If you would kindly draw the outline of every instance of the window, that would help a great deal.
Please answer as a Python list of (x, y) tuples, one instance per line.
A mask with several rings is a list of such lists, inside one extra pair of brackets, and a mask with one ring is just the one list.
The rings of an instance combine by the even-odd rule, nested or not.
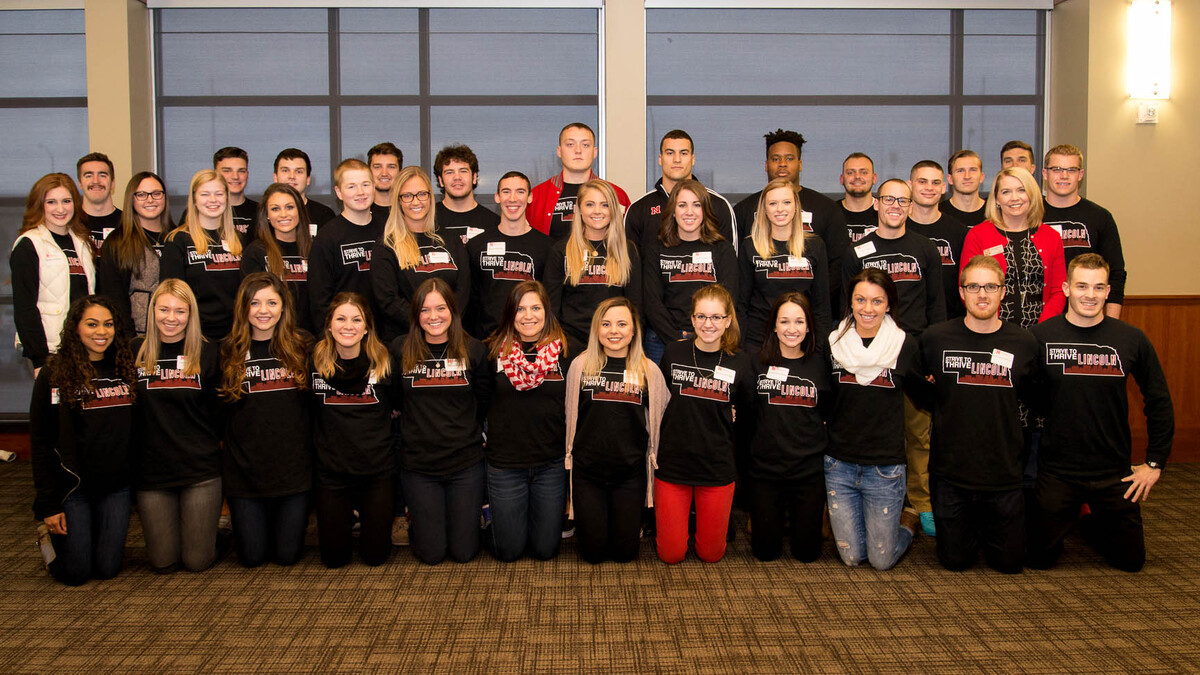
[(972, 148), (982, 156), (989, 177), (999, 168), (999, 148), (1010, 139), (1026, 139), (1039, 154), (1043, 141), (1045, 12), (1033, 10), (877, 10), (769, 9), (715, 10), (652, 9), (647, 11), (647, 74), (648, 184), (661, 175), (656, 163), (659, 139), (672, 128), (685, 129), (696, 140), (696, 177), (732, 198), (756, 191), (765, 183), (763, 133), (782, 127), (804, 134), (802, 183), (827, 194), (842, 194), (838, 180), (844, 156), (859, 150), (873, 157), (879, 178), (907, 177), (911, 165), (929, 157), (943, 164), (957, 149)]

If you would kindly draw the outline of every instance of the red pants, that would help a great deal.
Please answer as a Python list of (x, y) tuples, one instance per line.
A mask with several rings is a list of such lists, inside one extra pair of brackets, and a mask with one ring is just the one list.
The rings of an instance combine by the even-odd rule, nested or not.
[(657, 535), (656, 541), (658, 557), (665, 563), (674, 564), (683, 561), (687, 553), (689, 513), (694, 499), (696, 515), (695, 548), (697, 557), (706, 562), (717, 562), (725, 555), (728, 525), (734, 493), (735, 483), (713, 487), (679, 485), (656, 479), (654, 486), (655, 511)]

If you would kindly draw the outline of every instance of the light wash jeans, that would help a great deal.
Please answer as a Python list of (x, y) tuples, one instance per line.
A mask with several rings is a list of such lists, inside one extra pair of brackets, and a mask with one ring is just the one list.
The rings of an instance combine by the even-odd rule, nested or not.
[(906, 468), (904, 464), (888, 465), (865, 465), (843, 462), (827, 455), (824, 459), (825, 480), (831, 525), (839, 554), (846, 565), (855, 566), (866, 560), (877, 570), (887, 570), (894, 566), (909, 548), (913, 538), (913, 533), (899, 526), (906, 490)]

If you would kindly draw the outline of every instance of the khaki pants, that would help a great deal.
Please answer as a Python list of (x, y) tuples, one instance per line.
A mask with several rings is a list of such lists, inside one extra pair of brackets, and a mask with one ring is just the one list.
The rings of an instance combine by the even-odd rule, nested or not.
[(906, 395), (905, 400), (905, 417), (907, 476), (907, 498), (913, 508), (920, 512), (931, 512), (932, 508), (930, 495), (928, 466), (929, 462), (931, 418), (930, 414), (915, 407)]

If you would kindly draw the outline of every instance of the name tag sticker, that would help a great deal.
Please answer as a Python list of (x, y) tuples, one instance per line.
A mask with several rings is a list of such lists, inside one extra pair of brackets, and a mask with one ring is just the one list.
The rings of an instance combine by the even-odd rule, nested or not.
[(813, 216), (812, 212), (802, 210), (801, 218), (802, 224), (806, 224), (811, 225), (813, 221)]
[(429, 262), (441, 264), (450, 262), (450, 254), (446, 251), (443, 250), (439, 251), (431, 251), (428, 256)]
[(318, 231), (318, 224), (314, 223), (310, 223), (309, 228), (310, 236), (316, 236)]
[(866, 242), (866, 243), (855, 246), (855, 250), (856, 254), (860, 259), (876, 252), (876, 248), (874, 242)]
[(626, 370), (623, 373), (623, 382), (626, 384), (632, 384), (636, 383), (636, 379), (635, 374), (630, 371)]
[(712, 264), (712, 251), (697, 251), (692, 254), (692, 260), (693, 264)]
[[(483, 229), (474, 227), (469, 225), (466, 229), (466, 239), (469, 240), (480, 234), (481, 234), (485, 231)], [(489, 248), (491, 245), (489, 243)], [(503, 254), (503, 251), (500, 252)]]
[(1051, 228), (1055, 230), (1061, 237), (1062, 234), (1062, 225), (1060, 224), (1049, 224)]
[(502, 373), (504, 370), (503, 364), (501, 359), (498, 358), (496, 361), (496, 373)]
[(308, 262), (306, 259), (302, 259), (304, 260), (301, 260), (301, 268), (303, 272), (307, 273), (308, 269)]
[(1014, 354), (998, 349), (994, 349), (991, 356), (991, 363), (1010, 369), (1012, 368), (1014, 359)]
[(803, 258), (795, 256), (789, 255), (787, 259), (787, 264), (789, 268), (799, 268), (803, 267)]
[(460, 372), (465, 370), (464, 366), (462, 361), (458, 359), (445, 359), (445, 369), (448, 371), (453, 371)]
[[(104, 227), (106, 228), (102, 228), (102, 237), (101, 235), (102, 240), (106, 240), (110, 234), (114, 231), (114, 228)], [(1061, 227), (1060, 230), (1061, 235)]]
[(492, 256), (496, 256), (505, 255), (506, 251), (506, 244), (502, 241), (496, 242), (487, 242), (487, 255)]
[(57, 405), (60, 403), (59, 388), (51, 388), (50, 393), (50, 401), (51, 405)]
[(378, 382), (376, 374), (374, 370), (372, 370), (369, 375), (368, 382), (369, 385), (376, 385)]
[(769, 367), (767, 375), (769, 379), (783, 382), (789, 377), (789, 368), (774, 366)]
[(176, 357), (175, 364), (175, 368), (181, 371), (185, 369), (186, 365), (186, 359), (184, 355), (180, 355)]
[(712, 373), (715, 379), (728, 383), (733, 383), (737, 374), (734, 370), (721, 366), (717, 366)]
[(984, 255), (992, 256), (999, 255), (1003, 253), (1003, 245), (998, 245), (985, 249), (983, 252)]

